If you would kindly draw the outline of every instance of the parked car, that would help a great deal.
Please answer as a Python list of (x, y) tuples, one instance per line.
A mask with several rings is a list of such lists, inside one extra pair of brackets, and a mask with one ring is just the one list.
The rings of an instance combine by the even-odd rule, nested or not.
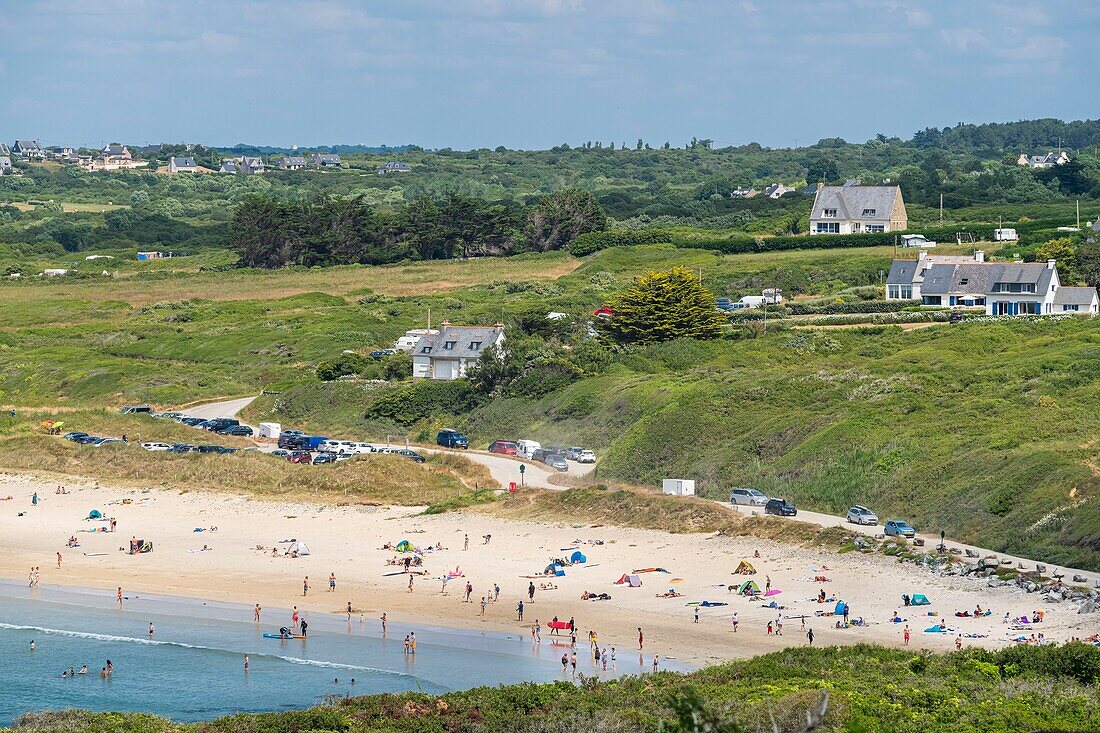
[(451, 448), (467, 449), (469, 445), (468, 438), (457, 430), (451, 429), (443, 429), (437, 435), (437, 444), (444, 447)]
[(907, 538), (911, 538), (915, 537), (915, 529), (906, 522), (902, 520), (888, 520), (884, 526), (884, 534), (887, 536), (902, 536)]
[(374, 360), (379, 361), (388, 356), (392, 356), (397, 353), (395, 349), (381, 349), (373, 351), (368, 355)]
[(767, 501), (764, 508), (765, 514), (781, 516), (797, 516), (797, 510), (795, 505), (781, 498), (772, 498)]
[(203, 423), (201, 423), (197, 426), (209, 431), (216, 432), (232, 426), (236, 426), (240, 424), (239, 421), (233, 418), (227, 418), (221, 417), (208, 420)]
[(597, 460), (594, 452), (587, 449), (582, 449), (576, 454), (575, 461), (582, 464), (594, 464)]
[(87, 445), (95, 442), (101, 438), (93, 435), (87, 435), (87, 434), (83, 436), (74, 440), (78, 444)]
[(210, 444), (206, 444), (198, 446), (198, 452), (203, 453), (220, 453), (222, 446)]
[(556, 446), (546, 446), (536, 449), (530, 456), (532, 460), (539, 462), (544, 462), (548, 456), (555, 455), (561, 456), (563, 452), (563, 448)]
[(297, 464), (310, 464), (314, 461), (312, 455), (307, 451), (293, 451), (290, 455), (288, 459), (289, 462)]
[(97, 448), (105, 445), (121, 445), (125, 443), (120, 438), (106, 437), (101, 437), (96, 439), (90, 444)]
[(517, 450), (517, 456), (524, 458), (533, 458), (534, 452), (541, 448), (541, 444), (539, 442), (530, 440), (516, 440)]
[(198, 452), (198, 446), (184, 443), (176, 443), (169, 448), (169, 452), (180, 454), (194, 452)]
[(560, 454), (551, 454), (544, 457), (543, 462), (550, 467), (559, 472), (566, 472), (569, 468), (566, 459)]
[(289, 459), (290, 454), (287, 450), (277, 449), (268, 454), (272, 456), (284, 459)]
[(170, 450), (171, 446), (169, 444), (161, 442), (144, 442), (140, 444), (143, 449), (156, 452), (164, 452)]
[(253, 435), (253, 431), (251, 427), (244, 425), (233, 425), (217, 431), (221, 435), (233, 436), (250, 437)]
[(857, 505), (850, 508), (846, 517), (848, 522), (861, 525), (868, 525), (873, 526), (878, 524), (878, 517), (866, 507)]
[(424, 463), (426, 459), (420, 454), (407, 448), (394, 451), (395, 454), (412, 460), (417, 463)]
[(516, 443), (512, 441), (502, 440), (492, 442), (488, 447), (489, 452), (498, 454), (515, 456), (518, 452), (518, 447)]
[(312, 464), (335, 463), (337, 459), (337, 454), (329, 452), (321, 452), (313, 457)]
[(131, 406), (126, 406), (120, 409), (120, 414), (128, 415), (129, 414), (151, 414), (153, 411), (150, 405), (133, 405)]
[(181, 423), (188, 426), (195, 427), (202, 423), (207, 421), (203, 418), (187, 416), (180, 419)]
[(768, 497), (758, 490), (751, 488), (735, 488), (731, 491), (730, 498), (730, 502), (736, 505), (755, 506), (764, 506), (768, 504)]
[(89, 434), (82, 432), (69, 432), (62, 436), (64, 439), (75, 442), (81, 438), (87, 437)]
[(184, 417), (183, 413), (177, 412), (165, 412), (157, 415), (157, 417), (166, 419), (179, 420)]

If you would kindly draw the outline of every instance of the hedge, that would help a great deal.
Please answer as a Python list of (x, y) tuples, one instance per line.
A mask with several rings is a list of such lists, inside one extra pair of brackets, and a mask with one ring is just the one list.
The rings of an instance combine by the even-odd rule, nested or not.
[(921, 300), (872, 300), (865, 301), (833, 303), (821, 305), (810, 305), (795, 303), (787, 303), (784, 307), (787, 313), (791, 315), (840, 314), (858, 314), (896, 312), (920, 306)]
[(663, 243), (671, 241), (669, 234), (666, 230), (655, 228), (637, 230), (614, 230), (584, 233), (580, 235), (573, 240), (570, 250), (574, 256), (584, 256), (611, 247)]

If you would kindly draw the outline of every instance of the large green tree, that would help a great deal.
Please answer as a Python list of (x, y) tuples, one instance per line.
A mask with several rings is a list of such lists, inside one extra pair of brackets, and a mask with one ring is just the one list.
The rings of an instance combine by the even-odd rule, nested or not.
[(1068, 285), (1074, 285), (1079, 281), (1080, 275), (1078, 268), (1078, 252), (1073, 240), (1068, 237), (1063, 237), (1048, 241), (1036, 249), (1036, 256), (1039, 261), (1055, 260), (1058, 270), (1059, 277), (1062, 283)]
[(607, 338), (619, 344), (641, 344), (662, 342), (681, 338), (712, 339), (721, 335), (723, 319), (716, 309), (714, 294), (704, 287), (696, 274), (685, 267), (675, 267), (667, 271), (649, 272), (637, 277), (629, 288), (612, 298), (609, 303), (614, 313), (610, 318), (598, 324), (599, 330)]
[(528, 213), (527, 232), (529, 243), (534, 250), (543, 251), (567, 249), (576, 237), (589, 232), (602, 231), (607, 228), (607, 218), (596, 198), (590, 192), (577, 188), (564, 188), (544, 197)]

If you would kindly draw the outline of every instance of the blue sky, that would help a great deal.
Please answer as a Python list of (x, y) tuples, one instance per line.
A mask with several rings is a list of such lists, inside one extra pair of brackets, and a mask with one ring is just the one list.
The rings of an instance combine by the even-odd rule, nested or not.
[(45, 144), (166, 141), (287, 145), (414, 143), (429, 147), (544, 147), (593, 141), (684, 145), (693, 135), (726, 144), (795, 145), (835, 136), (861, 142), (878, 132), (905, 137), (926, 126), (1050, 117), (1077, 119), (1100, 115), (1096, 100), (1100, 3), (1088, 0), (1025, 2), (1005, 0), (683, 0), (331, 0), (313, 3), (295, 0), (0, 0), (5, 40), (0, 46), (0, 139), (36, 138)]

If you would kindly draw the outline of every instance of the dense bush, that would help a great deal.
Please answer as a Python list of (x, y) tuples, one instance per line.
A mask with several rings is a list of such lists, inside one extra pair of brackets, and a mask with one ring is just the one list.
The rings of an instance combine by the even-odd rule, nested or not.
[(666, 230), (655, 228), (636, 230), (628, 230), (620, 229), (582, 234), (574, 240), (570, 249), (573, 255), (580, 257), (614, 246), (625, 246), (662, 243), (671, 241), (670, 235)]
[(843, 314), (896, 312), (920, 306), (920, 300), (866, 300), (868, 301), (844, 302), (815, 305), (807, 305), (795, 302), (786, 303), (780, 310), (784, 313), (790, 315)]
[(485, 394), (478, 392), (468, 380), (442, 381), (422, 380), (386, 393), (366, 410), (365, 418), (369, 420), (375, 419), (388, 420), (404, 427), (431, 416), (443, 414), (462, 414), (473, 410), (485, 401)]

